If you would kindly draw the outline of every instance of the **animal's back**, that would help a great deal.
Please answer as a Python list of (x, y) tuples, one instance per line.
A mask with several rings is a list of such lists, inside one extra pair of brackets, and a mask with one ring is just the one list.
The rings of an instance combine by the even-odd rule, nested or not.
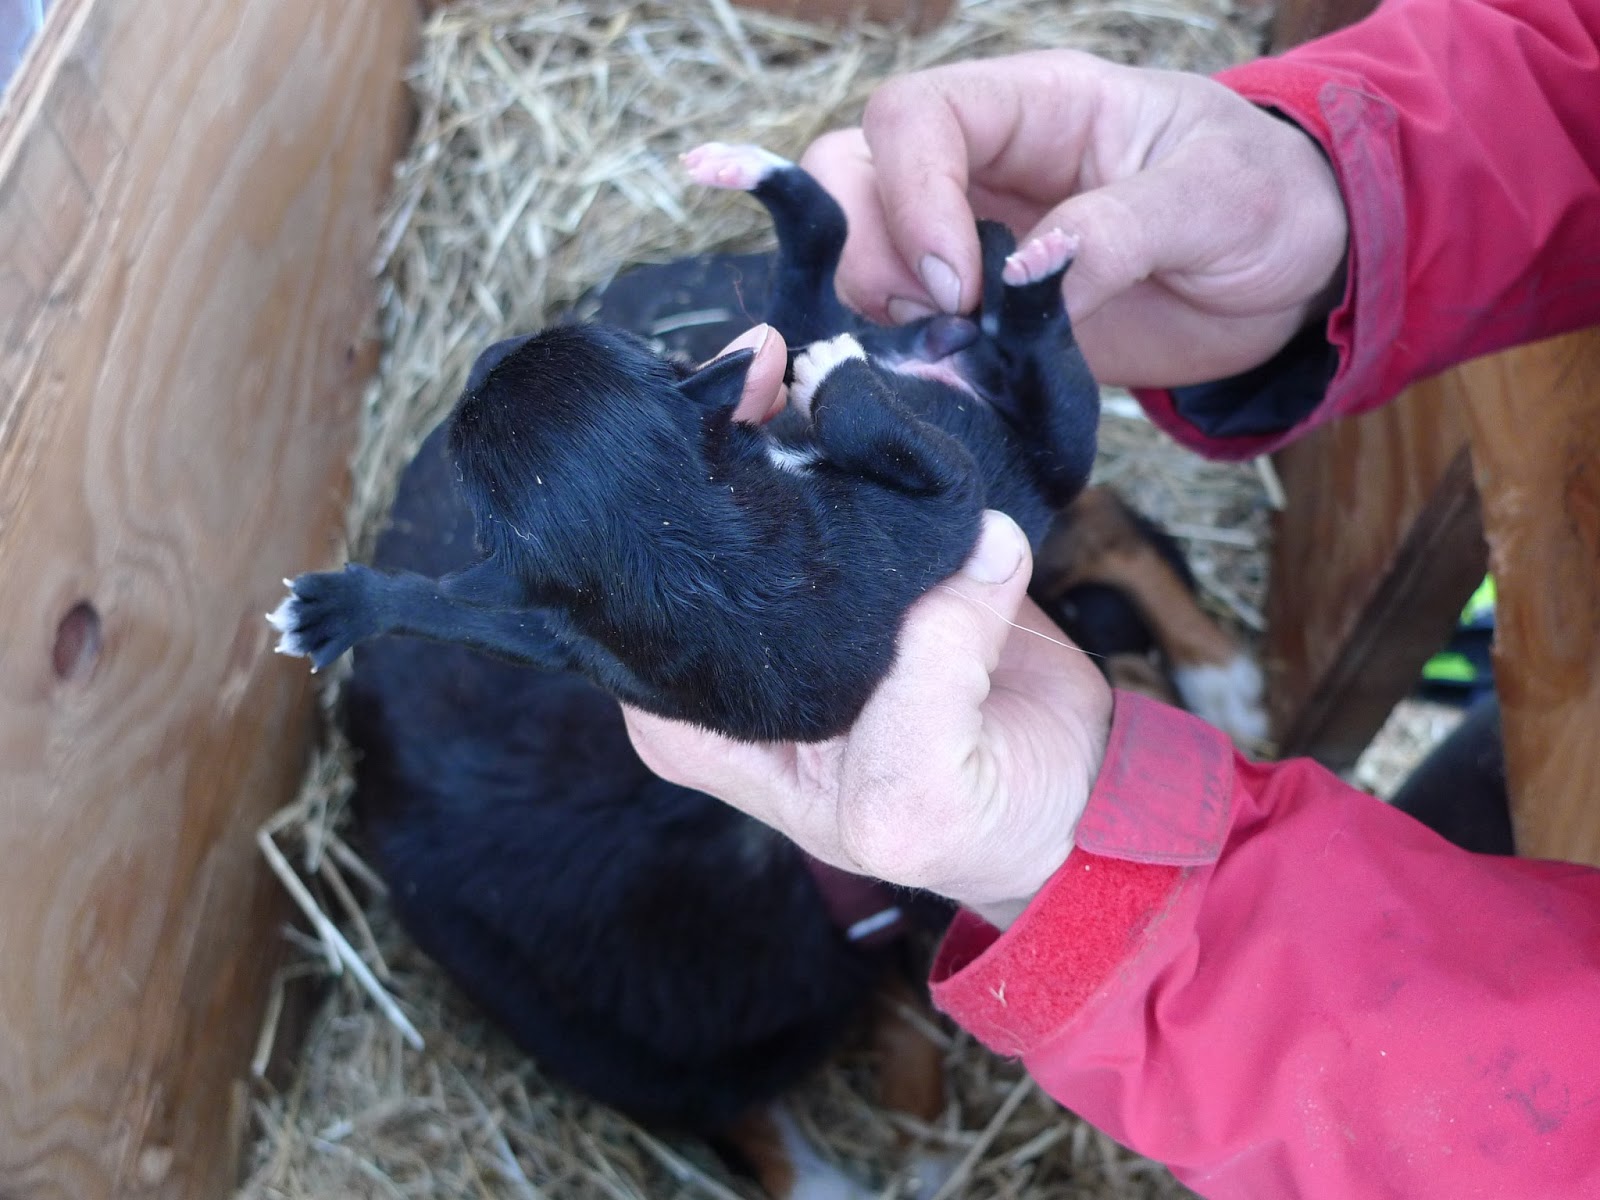
[[(453, 645), (386, 636), (360, 647), (346, 695), (348, 728), (358, 752), (356, 809), (368, 849), (390, 886), (396, 912), (422, 948), (552, 1073), (645, 1120), (706, 1129), (779, 1092), (818, 1061), (869, 987), (876, 963), (837, 932), (796, 849), (778, 836), (711, 798), (655, 779), (631, 750), (616, 702), (581, 677), (517, 667)], [(376, 557), (377, 566), (443, 575), (475, 559), (471, 516), (458, 496), (442, 436), (436, 431), (407, 470)]]

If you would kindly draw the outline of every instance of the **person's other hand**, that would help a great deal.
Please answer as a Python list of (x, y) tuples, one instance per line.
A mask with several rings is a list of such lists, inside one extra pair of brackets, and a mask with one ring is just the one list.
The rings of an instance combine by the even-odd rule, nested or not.
[(1027, 276), (1027, 242), (1058, 228), (1078, 245), (1062, 290), (1089, 366), (1103, 382), (1135, 386), (1171, 386), (1226, 377), (1267, 361), (1305, 322), (1330, 308), (1346, 256), (1347, 217), (1332, 169), (1311, 137), (1203, 76), (1121, 66), (1065, 49), (936, 68), (891, 80), (871, 96), (861, 128), (825, 135), (801, 161), (845, 206), (851, 230), (837, 280), (842, 299), (873, 319), (903, 322), (936, 310), (964, 312), (976, 305), (982, 288), (974, 216), (999, 219), (1019, 234), (1020, 256), (1011, 274)]
[[(972, 908), (997, 925), (1008, 924), (1065, 859), (1109, 738), (1111, 694), (1097, 669), (1025, 596), (1032, 560), (1022, 531), (1003, 514), (988, 512), (976, 550), (960, 572), (922, 597), (909, 611), (899, 636), (896, 663), (847, 734), (824, 743), (751, 745), (625, 707), (632, 742), (649, 768), (669, 780), (710, 793), (778, 829), (815, 856), (845, 870), (936, 892)], [(758, 348), (736, 416), (759, 422), (780, 407), (785, 346), (777, 332), (758, 326), (728, 348)]]

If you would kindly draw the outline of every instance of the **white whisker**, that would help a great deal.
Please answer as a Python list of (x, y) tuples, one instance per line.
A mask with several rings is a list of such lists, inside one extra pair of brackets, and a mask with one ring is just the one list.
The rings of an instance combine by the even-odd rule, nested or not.
[(1061, 640), (1019, 624), (1006, 618), (991, 606), (986, 603), (963, 594), (946, 584), (935, 585), (935, 590), (947, 591), (970, 603), (987, 611), (1012, 628), (1089, 657), (1102, 658), (1106, 657), (1086, 650), (1069, 642)]

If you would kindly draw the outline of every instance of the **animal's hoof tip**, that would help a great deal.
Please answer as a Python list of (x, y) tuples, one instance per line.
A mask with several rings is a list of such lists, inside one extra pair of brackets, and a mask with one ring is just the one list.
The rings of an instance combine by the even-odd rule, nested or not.
[(1023, 286), (1038, 282), (1065, 270), (1079, 247), (1080, 238), (1053, 227), (1021, 246), (1007, 258), (1002, 271), (1003, 282), (1011, 286)]
[(696, 147), (679, 158), (692, 181), (704, 186), (734, 190), (751, 190), (760, 184), (771, 172), (793, 166), (791, 162), (756, 145), (713, 142)]

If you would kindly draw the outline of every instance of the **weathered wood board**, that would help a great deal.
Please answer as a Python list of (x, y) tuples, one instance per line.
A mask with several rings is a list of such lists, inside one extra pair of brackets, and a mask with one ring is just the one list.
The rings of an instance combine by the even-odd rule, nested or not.
[(1514, 828), (1520, 854), (1600, 864), (1600, 330), (1591, 330), (1498, 354), (1456, 370), (1446, 383), (1452, 400), (1467, 415), (1492, 564), (1498, 585), (1495, 656), (1496, 684), (1501, 699)]
[(1397, 701), (1411, 690), (1426, 659), (1444, 643), (1486, 567), (1486, 554), (1467, 446), (1466, 427), (1441, 381), (1428, 381), (1385, 408), (1323, 429), (1275, 456), (1288, 504), (1275, 523), (1267, 613), (1266, 665), (1275, 738), (1284, 755), (1309, 755), (1337, 770), (1352, 766)]
[(262, 613), (276, 601), (280, 576), (333, 558), (362, 383), (375, 361), (368, 340), (376, 223), (407, 115), (402, 79), (418, 21), (416, 1), (215, 3), (210, 0), (56, 0), (0, 119), (0, 877), (0, 1196), (92, 1200), (113, 1195), (216, 1196), (226, 1193), (243, 1115), (241, 1083), (277, 952), (281, 899), (251, 840), (256, 825), (295, 790), (312, 726), (304, 665), (274, 658)]

